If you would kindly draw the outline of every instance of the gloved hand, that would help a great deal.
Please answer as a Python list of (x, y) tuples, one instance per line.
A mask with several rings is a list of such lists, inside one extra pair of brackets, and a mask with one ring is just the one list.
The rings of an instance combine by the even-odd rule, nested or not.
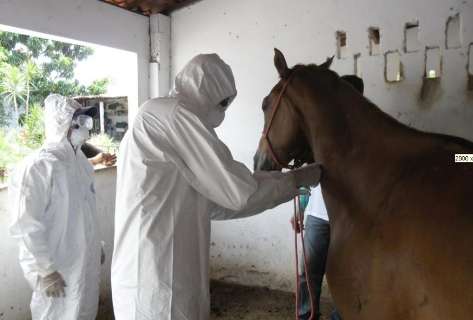
[(89, 160), (92, 165), (96, 165), (101, 164), (107, 166), (111, 166), (115, 164), (117, 159), (115, 154), (111, 154), (103, 152), (102, 152), (91, 158), (89, 158)]
[(302, 222), (300, 217), (298, 215), (295, 219), (293, 215), (290, 220), (292, 227), (294, 231), (295, 229), (296, 233), (300, 233), (304, 227), (303, 226), (303, 222)]
[(310, 164), (299, 168), (295, 169), (290, 172), (294, 177), (296, 187), (307, 187), (311, 186), (314, 187), (318, 185), (320, 181), (321, 175), (322, 170), (320, 164)]
[(63, 278), (59, 272), (56, 271), (44, 277), (40, 277), (39, 282), (40, 290), (45, 293), (47, 297), (65, 297), (65, 290), (66, 284)]

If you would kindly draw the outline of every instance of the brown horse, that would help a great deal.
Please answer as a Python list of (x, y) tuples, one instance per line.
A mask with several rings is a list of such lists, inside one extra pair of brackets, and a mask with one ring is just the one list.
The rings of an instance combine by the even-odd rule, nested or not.
[(456, 137), (423, 132), (407, 127), (383, 112), (356, 90), (350, 82), (328, 69), (330, 61), (322, 65), (298, 65), (289, 70), (283, 54), (276, 50), (275, 65), (281, 79), (264, 100), (265, 127), (267, 139), (261, 139), (255, 158), (255, 168), (267, 170), (279, 169), (293, 159), (319, 162), (323, 167), (321, 186), (331, 223), (331, 240), (327, 265), (327, 278), (335, 302), (345, 320), (441, 320), (473, 320), (473, 163), (454, 163), (455, 154), (473, 154), (473, 143)]

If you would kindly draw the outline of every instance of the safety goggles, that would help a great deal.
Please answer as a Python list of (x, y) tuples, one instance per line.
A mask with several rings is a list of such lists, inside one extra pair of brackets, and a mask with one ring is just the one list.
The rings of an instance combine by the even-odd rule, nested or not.
[(80, 115), (76, 117), (72, 120), (72, 122), (71, 127), (75, 129), (84, 128), (88, 129), (86, 130), (91, 130), (93, 127), (93, 118), (87, 115)]
[(219, 104), (219, 106), (225, 109), (229, 106), (235, 97), (236, 96), (231, 96), (229, 97), (228, 97), (222, 100)]
[(224, 108), (228, 107), (228, 104), (229, 106), (231, 100), (230, 97), (227, 98), (221, 101), (219, 105)]

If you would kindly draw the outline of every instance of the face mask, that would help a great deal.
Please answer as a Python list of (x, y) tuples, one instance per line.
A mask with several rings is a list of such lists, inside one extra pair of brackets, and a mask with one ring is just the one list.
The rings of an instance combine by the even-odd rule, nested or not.
[(80, 147), (89, 137), (89, 130), (91, 130), (93, 126), (93, 120), (90, 116), (84, 115), (80, 115), (72, 120), (71, 128), (72, 130), (70, 136), (70, 141), (74, 148)]
[(72, 129), (70, 136), (70, 141), (74, 148), (78, 148), (79, 147), (83, 144), (89, 139), (89, 130), (86, 128), (80, 128), (78, 129)]
[(209, 125), (213, 128), (217, 128), (223, 121), (225, 117), (225, 110), (221, 109), (219, 110), (213, 110), (208, 114), (207, 121)]
[(211, 128), (217, 128), (223, 121), (225, 117), (225, 112), (232, 101), (234, 97), (228, 97), (220, 102), (215, 109), (210, 112), (207, 119), (208, 123), (213, 127)]

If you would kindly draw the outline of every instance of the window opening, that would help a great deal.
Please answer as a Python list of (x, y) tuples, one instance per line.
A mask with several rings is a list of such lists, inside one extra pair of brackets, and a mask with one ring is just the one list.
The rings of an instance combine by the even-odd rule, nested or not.
[(412, 23), (407, 23), (405, 24), (404, 35), (405, 36), (404, 43), (404, 48), (406, 53), (413, 52), (415, 52), (419, 50), (421, 46), (419, 40), (419, 23), (417, 22), (410, 22)]
[(440, 78), (441, 74), (442, 61), (441, 52), (439, 47), (428, 47), (426, 48), (425, 57), (425, 78), (431, 79)]
[(346, 32), (342, 31), (338, 31), (336, 32), (337, 48), (337, 58), (341, 59), (342, 58), (346, 58), (347, 54), (347, 36)]
[(461, 15), (457, 14), (456, 15), (449, 17), (447, 21), (446, 28), (446, 48), (448, 49), (452, 49), (461, 48), (461, 21), (460, 16)]
[(378, 55), (381, 53), (380, 42), (380, 29), (376, 27), (371, 27), (368, 29), (369, 45), (369, 54), (372, 55)]
[(385, 54), (385, 80), (390, 83), (399, 82), (402, 80), (402, 69), (400, 53), (397, 51), (390, 51)]

